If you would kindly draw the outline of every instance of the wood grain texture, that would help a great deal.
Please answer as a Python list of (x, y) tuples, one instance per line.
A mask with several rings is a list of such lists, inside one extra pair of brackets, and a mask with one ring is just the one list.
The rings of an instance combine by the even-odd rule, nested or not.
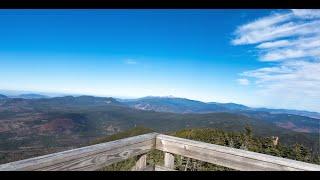
[(170, 169), (174, 169), (174, 155), (170, 153), (166, 152), (165, 151), (164, 161), (164, 165), (165, 167)]
[(33, 158), (0, 165), (0, 171), (18, 171), (25, 170), (29, 171), (34, 170), (41, 171), (39, 170), (48, 171), (83, 171), (96, 170), (108, 165), (124, 160), (131, 157), (146, 153), (152, 149), (154, 149), (155, 143), (155, 138), (158, 133), (152, 133), (128, 138), (100, 144), (85, 147), (47, 155)]
[(316, 171), (320, 171), (320, 166), (318, 165), (262, 154), (233, 148), (190, 140), (170, 136), (154, 133), (142, 135), (128, 138), (100, 144), (85, 147), (67, 151), (42, 156), (0, 165), (0, 171), (18, 171), (25, 170), (29, 171), (33, 170), (56, 171), (83, 171), (96, 170), (111, 164), (139, 155), (146, 153), (153, 149), (157, 149), (165, 152), (165, 167), (160, 166), (150, 167), (146, 166), (146, 155), (141, 156), (137, 164), (140, 170), (173, 171), (174, 157), (172, 154), (176, 154), (195, 159), (227, 167), (238, 170), (252, 171), (285, 170), (292, 170), (301, 171), (305, 170)]
[(320, 166), (318, 165), (282, 158), (248, 151), (217, 145), (190, 140), (159, 134), (156, 139), (156, 149), (163, 151), (168, 152), (203, 161), (219, 165), (238, 170), (249, 171), (269, 171), (290, 170), (301, 171), (305, 170), (316, 171), (320, 171)]
[(156, 165), (155, 167), (155, 171), (178, 171), (176, 170), (162, 166)]
[(132, 169), (132, 171), (140, 171), (146, 168), (147, 164), (147, 156), (146, 154), (142, 154), (142, 156), (141, 154), (135, 165)]
[(146, 166), (144, 169), (140, 170), (142, 171), (155, 171), (155, 166), (151, 165)]

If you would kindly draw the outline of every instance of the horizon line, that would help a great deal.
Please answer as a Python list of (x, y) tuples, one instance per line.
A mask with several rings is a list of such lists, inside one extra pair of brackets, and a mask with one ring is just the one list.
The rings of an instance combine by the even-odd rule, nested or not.
[[(281, 109), (285, 110), (289, 110), (304, 111), (314, 113), (320, 113), (319, 111), (303, 109), (293, 109), (279, 108), (267, 106), (255, 106), (247, 105), (242, 103), (228, 102), (207, 101), (202, 101), (202, 100), (185, 97), (173, 96), (174, 95), (159, 96), (155, 95), (137, 96), (127, 96), (107, 95), (102, 95), (86, 93), (78, 93), (58, 92), (47, 91), (29, 90), (20, 90), (4, 89), (0, 89), (0, 94), (4, 94), (3, 91), (16, 92), (16, 96), (26, 94), (37, 94), (47, 96), (50, 98), (59, 97), (71, 96), (75, 97), (80, 96), (87, 96), (100, 97), (104, 97), (118, 99), (139, 99), (147, 97), (158, 97), (165, 98), (167, 97), (185, 99), (196, 101), (208, 104), (209, 103), (215, 103), (226, 104), (230, 103), (234, 104), (243, 105), (250, 108), (263, 108), (277, 110), (281, 110)], [(26, 92), (24, 93), (19, 93), (17, 92)], [(7, 95), (5, 96), (9, 96), (11, 95)]]

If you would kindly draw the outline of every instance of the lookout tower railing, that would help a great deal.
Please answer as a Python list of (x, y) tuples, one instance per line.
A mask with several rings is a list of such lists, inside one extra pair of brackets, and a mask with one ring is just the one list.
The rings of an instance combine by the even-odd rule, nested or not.
[[(8, 163), (0, 165), (0, 171), (84, 171), (97, 170), (109, 165), (116, 163), (135, 156), (140, 156), (132, 170), (141, 171), (169, 171), (174, 170), (174, 154), (226, 167), (237, 170), (246, 171), (320, 171), (320, 166), (318, 165), (267, 155), (218, 145), (196, 141), (155, 133), (151, 133), (137, 136), (99, 144), (51, 154), (23, 160)], [(147, 166), (147, 153), (154, 149), (160, 150), (165, 153), (164, 160), (164, 166)]]

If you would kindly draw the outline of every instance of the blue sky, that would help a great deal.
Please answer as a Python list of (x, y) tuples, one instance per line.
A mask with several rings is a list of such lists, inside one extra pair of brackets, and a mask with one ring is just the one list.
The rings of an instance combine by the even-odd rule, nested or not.
[[(270, 22), (277, 21), (280, 17), (274, 17), (294, 14), (304, 18), (302, 23), (317, 22), (318, 12), (308, 12), (284, 10), (146, 10), (0, 10), (0, 89), (25, 90), (44, 92), (54, 92), (87, 94), (103, 96), (138, 97), (151, 95), (158, 96), (165, 96), (170, 95), (206, 101), (233, 102), (254, 106), (259, 106), (302, 109), (320, 111), (320, 106), (313, 98), (319, 98), (319, 93), (309, 92), (310, 87), (301, 90), (305, 93), (294, 92), (288, 97), (283, 96), (292, 86), (274, 90), (274, 87), (284, 82), (268, 82), (270, 74), (261, 77), (261, 68), (264, 74), (265, 68), (281, 68), (285, 63), (277, 61), (277, 54), (266, 50), (270, 42), (275, 42), (276, 38), (283, 38), (284, 36), (271, 37), (267, 36), (257, 38), (257, 34), (251, 26), (264, 28), (286, 21), (281, 19), (270, 26)], [(310, 94), (309, 100), (300, 101), (301, 97), (306, 97), (306, 92)], [(309, 59), (300, 62), (318, 62), (317, 58)], [(285, 20), (302, 24), (291, 18)], [(318, 73), (312, 63), (310, 67)], [(293, 69), (287, 65), (283, 68)], [(290, 41), (297, 37), (289, 37)], [(320, 83), (316, 78), (315, 82)]]

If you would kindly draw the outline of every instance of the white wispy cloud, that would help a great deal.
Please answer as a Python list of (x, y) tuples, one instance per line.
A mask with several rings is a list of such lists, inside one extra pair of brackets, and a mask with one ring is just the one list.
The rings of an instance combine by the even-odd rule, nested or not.
[(125, 62), (125, 64), (131, 65), (135, 65), (139, 63), (138, 62), (132, 59), (127, 59), (123, 62)]
[(296, 47), (304, 49), (306, 49), (320, 46), (320, 42), (319, 35), (315, 35), (312, 37), (303, 37), (298, 39), (292, 40), (281, 40), (273, 41), (262, 43), (257, 46), (256, 47), (260, 49), (269, 49), (273, 48), (290, 47)]
[(241, 79), (237, 79), (237, 82), (241, 85), (249, 85), (250, 83), (250, 81), (249, 80), (244, 78), (239, 78)]
[[(258, 54), (259, 61), (264, 62), (266, 67), (253, 70), (249, 70), (241, 73), (242, 79), (250, 78), (259, 89), (259, 93), (267, 97), (279, 98), (285, 105), (298, 107), (298, 106), (320, 111), (320, 105), (316, 99), (320, 100), (320, 14), (320, 10), (306, 10), (300, 9), (296, 10), (284, 11), (280, 13), (275, 13), (240, 26), (235, 30), (234, 37), (231, 43), (234, 45), (253, 45)], [(269, 62), (273, 62), (270, 66)], [(298, 102), (304, 102), (299, 104)]]
[(318, 57), (320, 54), (320, 47), (318, 47), (310, 49), (305, 49), (296, 47), (294, 48), (287, 48), (272, 50), (269, 51), (262, 56), (261, 56), (260, 60), (263, 61), (285, 61), (289, 59), (301, 58), (303, 57), (308, 58), (306, 57), (313, 58), (318, 58)]
[(309, 19), (315, 18), (319, 18), (320, 16), (320, 10), (316, 9), (293, 9), (292, 12), (295, 16), (301, 17), (306, 19), (311, 18)]
[(253, 44), (268, 41), (279, 38), (283, 38), (293, 36), (304, 35), (308, 35), (320, 32), (320, 28), (318, 28), (320, 24), (319, 18), (320, 10), (292, 10), (288, 12), (276, 13), (272, 14), (266, 17), (261, 18), (247, 24), (238, 27), (235, 32), (235, 37), (232, 41), (233, 45), (249, 44)]
[(272, 40), (280, 38), (285, 38), (293, 36), (303, 36), (311, 35), (316, 33), (320, 33), (320, 21), (316, 21), (312, 22), (289, 22), (282, 24), (277, 24), (273, 26), (267, 26), (260, 29), (253, 28), (242, 31), (241, 28), (237, 31), (236, 32), (237, 37), (231, 42), (235, 45), (250, 44), (254, 44)]
[(257, 46), (257, 48), (262, 49), (275, 48), (288, 46), (292, 44), (293, 43), (287, 40), (280, 40), (278, 41), (274, 41), (263, 43)]

